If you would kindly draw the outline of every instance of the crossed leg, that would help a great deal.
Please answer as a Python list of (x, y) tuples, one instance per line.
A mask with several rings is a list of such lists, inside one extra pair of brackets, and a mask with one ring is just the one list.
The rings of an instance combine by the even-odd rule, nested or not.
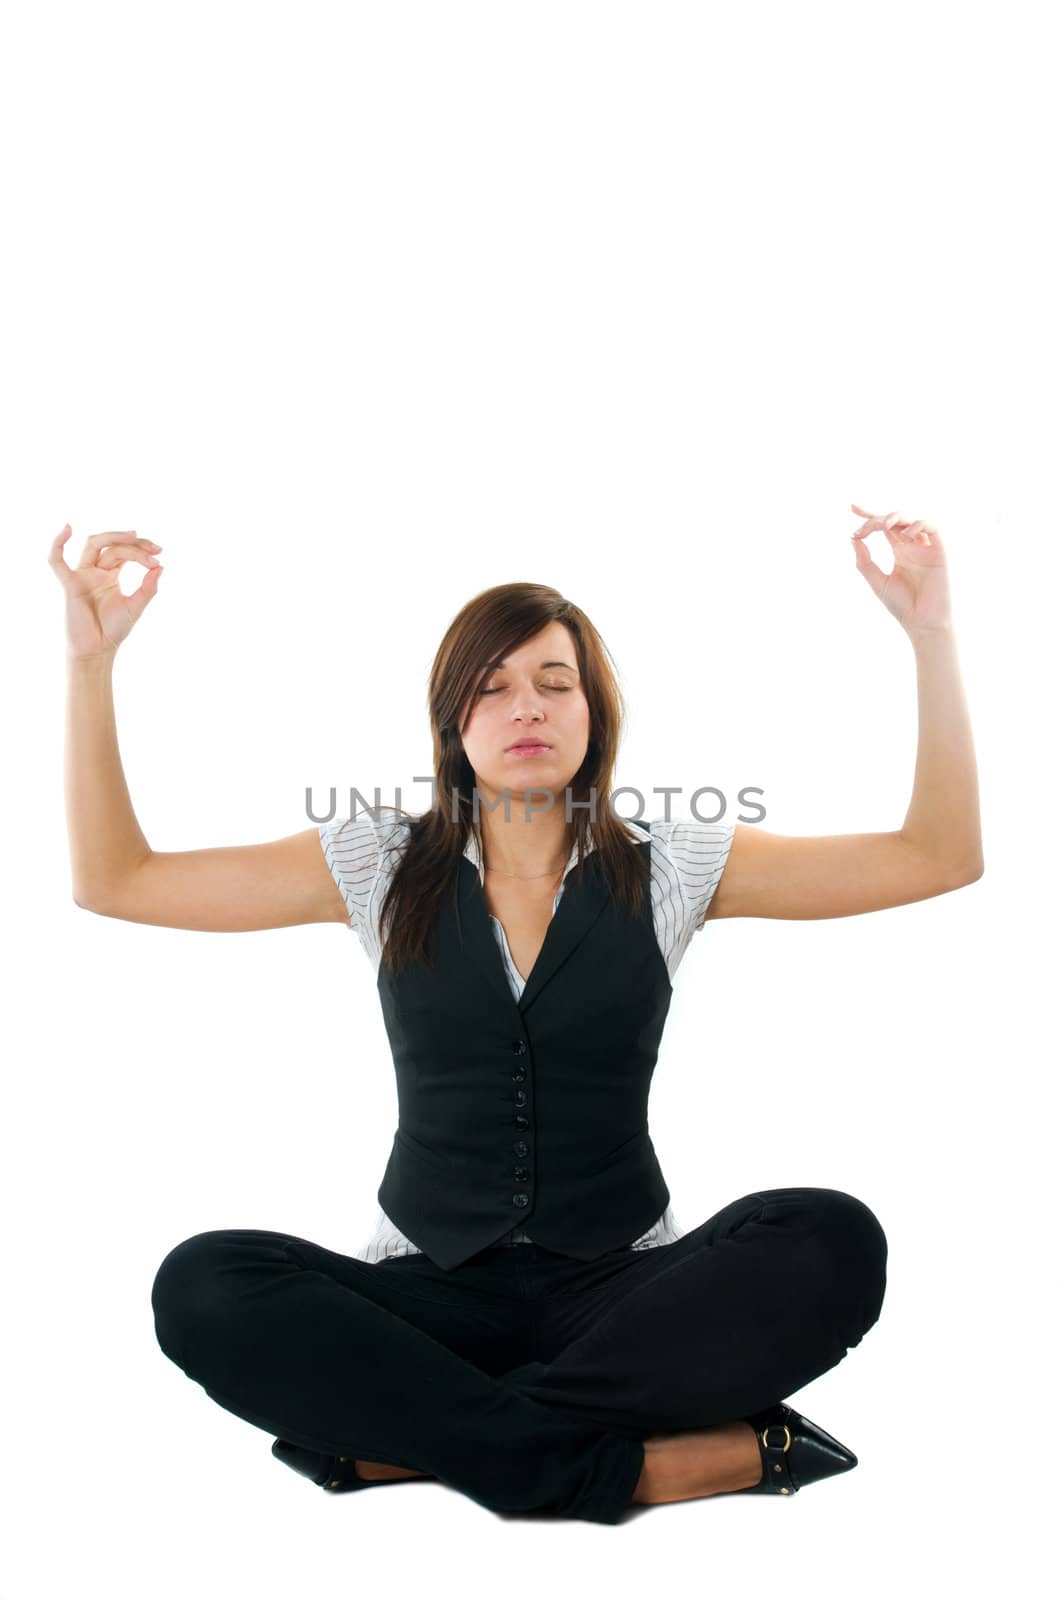
[(761, 1480), (761, 1457), (748, 1415), (787, 1397), (841, 1361), (877, 1320), (885, 1296), (887, 1240), (875, 1214), (855, 1196), (833, 1189), (796, 1187), (755, 1192), (732, 1202), (673, 1245), (638, 1253), (590, 1302), (563, 1296), (550, 1304), (542, 1338), (557, 1351), (551, 1361), (529, 1363), (504, 1375), (521, 1393), (572, 1419), (642, 1436), (645, 1460), (633, 1499), (658, 1503), (751, 1486)]
[(840, 1361), (877, 1318), (885, 1289), (885, 1236), (872, 1212), (852, 1196), (826, 1189), (779, 1189), (744, 1196), (674, 1244), (621, 1260), (604, 1290), (551, 1301), (543, 1337), (556, 1348), (553, 1360), (499, 1368), (500, 1350), (527, 1314), (519, 1297), (497, 1296), (476, 1272), (416, 1279), (421, 1266), (400, 1277), (291, 1236), (241, 1228), (197, 1235), (174, 1248), (159, 1269), (151, 1294), (163, 1350), (220, 1405), (305, 1449), (345, 1455), (366, 1466), (437, 1477), (492, 1510), (550, 1510), (587, 1520), (617, 1522), (632, 1499), (686, 1498), (752, 1472), (746, 1414), (785, 1397)]

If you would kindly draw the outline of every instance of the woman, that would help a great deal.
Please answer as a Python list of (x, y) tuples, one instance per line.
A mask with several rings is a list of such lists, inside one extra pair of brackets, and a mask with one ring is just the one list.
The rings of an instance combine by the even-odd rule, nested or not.
[[(75, 902), (100, 914), (173, 927), (233, 931), (337, 920), (356, 932), (373, 962), (398, 1080), (399, 1118), (374, 1237), (353, 1257), (289, 1235), (252, 1229), (219, 1229), (182, 1240), (160, 1264), (151, 1295), (161, 1348), (220, 1405), (275, 1435), (274, 1455), (330, 1491), (434, 1477), (496, 1512), (535, 1511), (616, 1524), (631, 1503), (658, 1504), (727, 1492), (792, 1492), (857, 1464), (854, 1454), (783, 1399), (839, 1362), (877, 1320), (886, 1287), (886, 1238), (875, 1214), (857, 1197), (827, 1188), (781, 1188), (744, 1195), (686, 1234), (677, 1227), (646, 1125), (647, 1096), (677, 968), (691, 938), (712, 917), (842, 917), (928, 898), (974, 881), (982, 872), (975, 763), (955, 653), (942, 540), (930, 525), (853, 510), (866, 519), (854, 538), (858, 569), (911, 638), (917, 657), (920, 727), (914, 791), (903, 826), (889, 833), (794, 839), (735, 822), (622, 822), (610, 806), (623, 703), (601, 639), (585, 614), (550, 587), (504, 584), (474, 597), (452, 622), (436, 654), (429, 690), (436, 786), (426, 813), (364, 811), (265, 845), (175, 853), (152, 852), (129, 805), (115, 737), (110, 671), (117, 648), (158, 589), (160, 546), (131, 533), (94, 535), (71, 570), (59, 534), (49, 558), (66, 591), (70, 682), (67, 800)], [(883, 528), (895, 556), (888, 576), (869, 559), (863, 539)], [(130, 559), (149, 568), (139, 590), (123, 597), (117, 574)]]

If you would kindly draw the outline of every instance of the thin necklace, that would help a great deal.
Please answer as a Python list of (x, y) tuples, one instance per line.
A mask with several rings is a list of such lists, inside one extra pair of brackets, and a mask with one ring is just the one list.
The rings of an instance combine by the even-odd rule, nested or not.
[(539, 879), (556, 875), (562, 870), (561, 866), (543, 874), (525, 876), (506, 872), (502, 869), (485, 866), (485, 872), (493, 872), (497, 874), (519, 879), (521, 881), (536, 881)]
[(541, 874), (526, 876), (508, 872), (504, 870), (485, 865), (484, 871), (513, 878), (519, 881), (539, 881), (544, 878), (558, 875), (563, 869), (565, 862), (555, 868)]

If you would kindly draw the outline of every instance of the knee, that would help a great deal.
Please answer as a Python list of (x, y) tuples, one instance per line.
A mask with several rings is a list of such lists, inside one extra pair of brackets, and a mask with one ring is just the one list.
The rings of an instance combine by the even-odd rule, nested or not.
[(158, 1341), (164, 1352), (179, 1365), (186, 1367), (192, 1342), (207, 1329), (217, 1326), (224, 1314), (227, 1298), (221, 1271), (229, 1241), (224, 1229), (197, 1234), (182, 1241), (165, 1256), (157, 1270), (151, 1290), (151, 1302)]
[(824, 1244), (832, 1266), (833, 1283), (838, 1297), (851, 1310), (857, 1331), (862, 1334), (878, 1319), (885, 1293), (888, 1249), (887, 1238), (879, 1219), (866, 1203), (849, 1193), (833, 1189), (812, 1189), (808, 1194), (815, 1236)]

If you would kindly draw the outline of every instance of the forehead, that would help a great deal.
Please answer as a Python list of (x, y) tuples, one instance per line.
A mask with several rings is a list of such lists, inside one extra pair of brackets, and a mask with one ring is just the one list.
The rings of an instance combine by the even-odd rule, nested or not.
[(573, 639), (568, 629), (560, 622), (553, 622), (519, 647), (509, 650), (492, 665), (498, 671), (509, 667), (536, 670), (546, 663), (562, 663), (570, 666), (578, 674), (578, 660)]

